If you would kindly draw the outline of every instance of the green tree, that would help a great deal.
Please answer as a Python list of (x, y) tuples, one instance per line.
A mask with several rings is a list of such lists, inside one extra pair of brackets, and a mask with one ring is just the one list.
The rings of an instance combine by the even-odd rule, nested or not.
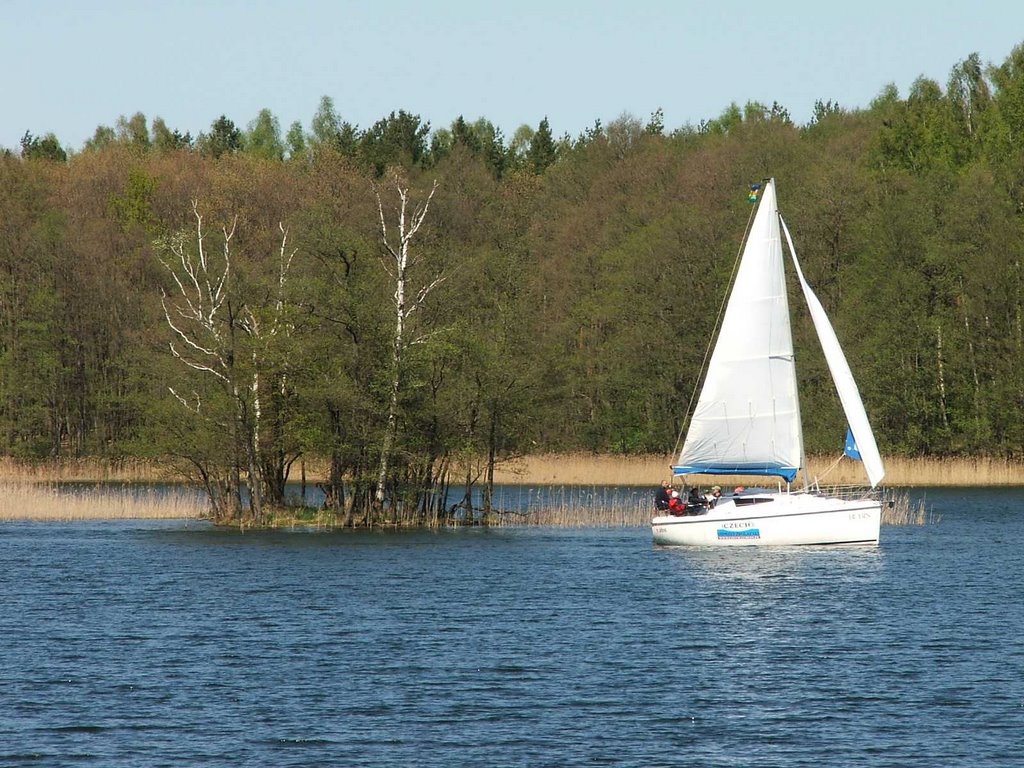
[(285, 138), (285, 142), (289, 159), (295, 160), (304, 157), (307, 151), (307, 143), (305, 131), (299, 121), (294, 121), (290, 126)]
[(664, 132), (664, 114), (662, 108), (660, 107), (652, 113), (650, 118), (644, 130), (649, 134), (654, 135), (662, 135)]
[(556, 161), (557, 151), (546, 115), (541, 121), (531, 138), (527, 158), (529, 164), (534, 173), (541, 174)]
[(810, 122), (811, 126), (819, 124), (833, 116), (842, 114), (843, 111), (838, 103), (831, 100), (825, 101), (819, 99), (815, 101)]
[(139, 151), (146, 151), (150, 148), (152, 143), (146, 118), (143, 113), (137, 112), (131, 118), (119, 117), (116, 126), (117, 141)]
[(500, 178), (509, 164), (509, 158), (501, 131), (485, 118), (481, 118), (470, 125), (461, 115), (452, 124), (451, 129), (436, 132), (432, 140), (431, 153), (434, 163), (438, 162), (456, 147), (461, 147), (473, 157), (481, 159), (496, 177)]
[(42, 137), (36, 137), (26, 131), (21, 140), (21, 155), (26, 159), (37, 159), (64, 162), (68, 159), (66, 153), (53, 133), (49, 133)]
[(98, 152), (117, 143), (117, 137), (113, 128), (105, 125), (100, 125), (96, 129), (92, 138), (86, 141), (84, 147), (86, 151), (93, 152)]
[(267, 160), (283, 160), (285, 148), (281, 138), (280, 124), (278, 120), (269, 109), (263, 108), (249, 126), (243, 142), (246, 153)]
[(992, 87), (991, 108), (986, 110), (983, 121), (982, 140), (985, 156), (1018, 205), (1024, 205), (1024, 180), (1018, 170), (1024, 154), (1019, 137), (1024, 134), (1024, 44), (1016, 47), (1001, 65), (989, 67), (988, 74)]
[(465, 147), (467, 151), (474, 155), (479, 155), (481, 151), (482, 147), (481, 141), (473, 127), (465, 121), (461, 114), (452, 124), (451, 128), (452, 146), (461, 146)]
[(417, 311), (421, 314), (429, 294), (447, 277), (439, 273), (423, 282), (413, 282), (413, 270), (422, 259), (412, 253), (411, 245), (422, 225), (437, 187), (436, 182), (424, 201), (410, 207), (409, 185), (396, 175), (393, 180), (398, 199), (394, 219), (396, 223), (394, 234), (389, 234), (388, 222), (380, 192), (376, 191), (380, 221), (382, 245), (385, 253), (382, 260), (386, 270), (394, 281), (394, 326), (389, 374), (390, 381), (387, 420), (381, 448), (375, 498), (378, 509), (383, 507), (391, 478), (392, 454), (397, 436), (399, 411), (407, 350), (416, 340), (410, 338), (410, 320)]
[(430, 132), (430, 123), (422, 123), (419, 116), (400, 110), (397, 114), (393, 112), (386, 118), (378, 121), (360, 138), (359, 151), (360, 155), (373, 169), (377, 177), (381, 177), (389, 166), (417, 167), (425, 157), (427, 149), (426, 138)]
[(208, 134), (201, 134), (197, 140), (197, 146), (202, 153), (215, 158), (240, 151), (243, 146), (243, 137), (241, 132), (230, 119), (223, 115), (214, 121)]
[(39, 174), (37, 164), (17, 161), (12, 157), (1, 157), (0, 162), (0, 436), (5, 454), (28, 458), (41, 458), (51, 454), (56, 444), (52, 407), (60, 376), (59, 340), (59, 300), (54, 279), (63, 238), (59, 213), (48, 204), (46, 177)]
[(953, 67), (947, 91), (951, 105), (965, 135), (972, 139), (976, 138), (987, 110), (991, 104), (992, 96), (984, 75), (984, 70), (978, 54), (973, 53)]
[(443, 128), (439, 128), (431, 133), (431, 138), (429, 154), (430, 160), (430, 165), (437, 165), (451, 154), (454, 144), (454, 138), (452, 133), (449, 129)]
[(485, 118), (479, 118), (473, 125), (473, 130), (481, 145), (481, 154), (485, 163), (496, 178), (501, 178), (509, 166), (509, 152), (505, 145), (502, 131)]
[(342, 121), (334, 106), (333, 100), (329, 96), (323, 95), (311, 122), (311, 133), (310, 142), (313, 147), (337, 147), (341, 131)]
[(881, 162), (887, 166), (895, 166), (915, 172), (939, 171), (946, 172), (959, 168), (965, 159), (961, 139), (963, 135), (956, 118), (956, 112), (936, 81), (919, 77), (912, 86), (907, 101), (891, 107), (879, 143)]
[(728, 135), (741, 125), (744, 117), (738, 105), (734, 102), (721, 113), (718, 118), (708, 121), (701, 121), (698, 127), (698, 132), (702, 134), (719, 135)]
[(177, 129), (171, 130), (162, 118), (157, 117), (152, 120), (152, 145), (157, 151), (167, 152), (190, 149), (192, 144), (192, 136), (187, 132), (183, 134)]
[[(247, 509), (256, 525), (266, 521), (265, 502), (278, 507), (284, 502), (284, 483), (296, 449), (288, 439), (286, 407), (291, 395), (283, 350), (289, 348), (292, 329), (287, 291), (295, 250), (289, 243), (288, 230), (281, 224), (276, 267), (268, 292), (263, 293), (258, 275), (242, 276), (234, 249), (238, 219), (223, 227), (216, 246), (209, 245), (197, 200), (192, 202), (196, 232), (177, 231), (155, 241), (160, 260), (169, 278), (170, 288), (162, 293), (163, 315), (172, 337), (168, 347), (173, 358), (181, 364), (183, 385), (169, 388), (200, 437), (220, 429), (229, 438), (223, 451), (211, 453), (208, 438), (191, 440), (180, 448), (198, 471), (218, 518), (225, 522), (245, 520)], [(248, 478), (248, 498), (243, 498), (241, 477)]]
[(526, 167), (529, 161), (529, 152), (535, 131), (532, 127), (527, 124), (522, 124), (517, 128), (509, 145), (508, 158), (510, 167), (515, 168), (521, 168)]

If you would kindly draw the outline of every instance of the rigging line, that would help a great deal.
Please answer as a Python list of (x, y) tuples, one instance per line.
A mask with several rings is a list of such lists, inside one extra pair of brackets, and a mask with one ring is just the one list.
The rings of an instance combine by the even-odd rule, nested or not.
[(816, 482), (824, 478), (829, 474), (835, 469), (837, 468), (844, 458), (844, 454), (840, 454), (838, 458), (826, 469), (819, 475), (815, 477)]
[(756, 206), (752, 206), (738, 250), (735, 257), (727, 287), (717, 313), (713, 330), (709, 337), (707, 345), (694, 387), (674, 446), (673, 455), (678, 456), (680, 452), (680, 444), (687, 428), (691, 417), (695, 399), (700, 388), (700, 384), (704, 377), (709, 359), (729, 297), (731, 288), (734, 282), (743, 251), (756, 210), (759, 206), (760, 202)]

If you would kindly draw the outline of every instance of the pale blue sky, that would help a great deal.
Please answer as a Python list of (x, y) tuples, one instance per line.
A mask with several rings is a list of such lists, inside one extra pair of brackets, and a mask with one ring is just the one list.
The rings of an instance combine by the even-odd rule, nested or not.
[(0, 147), (17, 148), (26, 129), (37, 136), (52, 131), (64, 145), (78, 150), (100, 124), (113, 126), (119, 116), (141, 112), (195, 136), (223, 113), (244, 129), (263, 107), (276, 114), (284, 131), (297, 119), (307, 128), (323, 94), (331, 96), (343, 118), (364, 128), (393, 110), (406, 109), (441, 128), (462, 114), (469, 120), (486, 116), (509, 137), (522, 122), (535, 126), (547, 114), (554, 133), (576, 135), (599, 119), (605, 124), (626, 112), (645, 121), (660, 106), (668, 129), (716, 116), (732, 102), (780, 102), (801, 124), (809, 119), (815, 99), (834, 100), (845, 108), (864, 107), (891, 81), (903, 95), (920, 74), (945, 84), (952, 66), (975, 51), (985, 63), (1001, 63), (1024, 38), (1024, 0), (862, 0), (858, 2), (821, 0), (637, 0), (615, 2), (572, 0), (513, 0), (501, 3), (461, 0), (355, 2), (351, 0), (0, 0)]

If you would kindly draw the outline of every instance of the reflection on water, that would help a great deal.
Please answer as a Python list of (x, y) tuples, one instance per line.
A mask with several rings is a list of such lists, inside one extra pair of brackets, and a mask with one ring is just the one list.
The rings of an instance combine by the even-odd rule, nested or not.
[(885, 554), (884, 548), (873, 546), (839, 548), (831, 547), (659, 547), (657, 551), (667, 557), (680, 559), (679, 566), (693, 572), (710, 581), (723, 581), (727, 584), (739, 581), (755, 581), (763, 579), (786, 580), (804, 580), (846, 578), (862, 578), (880, 568)]

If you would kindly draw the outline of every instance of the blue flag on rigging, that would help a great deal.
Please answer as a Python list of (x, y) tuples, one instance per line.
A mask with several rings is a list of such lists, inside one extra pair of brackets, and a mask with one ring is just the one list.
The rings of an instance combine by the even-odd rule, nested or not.
[(845, 441), (844, 454), (849, 457), (856, 460), (861, 460), (861, 455), (858, 448), (851, 429), (848, 427)]

